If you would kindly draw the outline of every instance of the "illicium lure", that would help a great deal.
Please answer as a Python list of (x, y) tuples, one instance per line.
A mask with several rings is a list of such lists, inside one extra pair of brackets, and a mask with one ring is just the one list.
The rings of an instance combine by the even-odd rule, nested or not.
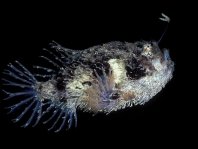
[[(43, 49), (48, 52), (48, 56), (40, 56), (51, 64), (51, 68), (48, 68), (40, 66), (33, 66), (39, 71), (45, 71), (45, 75), (38, 74), (34, 75), (24, 66), (18, 61), (12, 64), (9, 64), (6, 70), (4, 70), (5, 77), (2, 79), (5, 86), (3, 90), (7, 96), (5, 100), (17, 100), (14, 105), (8, 107), (11, 113), (21, 111), (14, 121), (17, 122), (24, 118), (24, 114), (27, 118), (23, 127), (32, 126), (36, 126), (41, 120), (44, 124), (50, 122), (51, 126), (49, 129), (58, 132), (64, 129), (70, 128), (77, 125), (77, 115), (76, 110), (78, 109), (95, 113), (101, 112), (108, 113), (127, 107), (131, 107), (137, 105), (141, 105), (148, 101), (160, 91), (172, 77), (174, 67), (174, 63), (170, 58), (168, 49), (159, 50), (158, 44), (161, 39), (157, 42), (153, 41), (149, 42), (144, 41), (132, 43), (124, 42), (111, 42), (101, 45), (96, 46), (80, 51), (64, 48), (55, 42), (51, 42), (51, 50)], [(166, 15), (162, 14), (164, 18), (159, 18), (168, 23), (170, 19)], [(44, 78), (42, 80), (37, 78)]]

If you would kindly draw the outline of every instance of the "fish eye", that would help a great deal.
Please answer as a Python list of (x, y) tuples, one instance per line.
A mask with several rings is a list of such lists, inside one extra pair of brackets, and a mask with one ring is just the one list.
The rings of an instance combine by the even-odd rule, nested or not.
[(145, 51), (151, 51), (152, 49), (152, 48), (151, 44), (144, 44), (143, 49)]
[(142, 55), (147, 57), (152, 58), (153, 56), (153, 50), (151, 44), (147, 44), (149, 43), (145, 44), (144, 43), (143, 48)]

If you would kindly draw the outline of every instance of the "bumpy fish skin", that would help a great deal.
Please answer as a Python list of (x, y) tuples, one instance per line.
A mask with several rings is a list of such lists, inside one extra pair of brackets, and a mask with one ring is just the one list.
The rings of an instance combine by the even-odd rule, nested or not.
[[(41, 120), (44, 124), (49, 122), (53, 125), (48, 129), (58, 132), (65, 128), (70, 128), (74, 125), (77, 126), (77, 109), (94, 113), (103, 112), (108, 114), (112, 111), (116, 111), (123, 108), (137, 105), (141, 105), (147, 102), (161, 90), (173, 76), (174, 64), (169, 55), (169, 51), (166, 49), (160, 50), (156, 41), (148, 42), (144, 41), (132, 43), (115, 41), (93, 47), (80, 51), (68, 49), (61, 46), (55, 42), (51, 42), (51, 50), (43, 49), (48, 52), (48, 56), (40, 56), (45, 60), (46, 60), (51, 64), (51, 68), (47, 68), (42, 66), (33, 66), (38, 70), (45, 71), (46, 75), (40, 74), (33, 74), (19, 62), (17, 61), (13, 64), (9, 64), (7, 69), (3, 72), (6, 77), (2, 79), (4, 83), (6, 90), (3, 90), (7, 96), (5, 100), (10, 100), (20, 99), (20, 101), (9, 107), (10, 113), (14, 112), (19, 109), (23, 108), (22, 113), (13, 120), (16, 122), (20, 121), (28, 111), (32, 112), (23, 127), (32, 126), (36, 126)], [(11, 92), (14, 86), (14, 92)]]
[(172, 75), (174, 68), (174, 63), (170, 59), (169, 55), (168, 50), (161, 51), (158, 46), (156, 42), (147, 42), (143, 41), (143, 42), (130, 43), (114, 42), (107, 43), (100, 46), (96, 46), (83, 51), (78, 61), (81, 63), (74, 72), (74, 79), (68, 82), (67, 88), (76, 95), (79, 94), (79, 99), (77, 103), (78, 107), (87, 111), (97, 112), (99, 111), (103, 112), (108, 113), (112, 111), (116, 111), (123, 108), (128, 107), (139, 104), (143, 104), (149, 100), (159, 92), (172, 77)]

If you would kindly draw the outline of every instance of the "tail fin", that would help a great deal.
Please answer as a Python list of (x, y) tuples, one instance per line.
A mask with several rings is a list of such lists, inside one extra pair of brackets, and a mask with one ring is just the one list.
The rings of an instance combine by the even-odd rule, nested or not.
[[(15, 63), (8, 65), (7, 69), (5, 69), (3, 73), (5, 77), (1, 79), (3, 83), (2, 84), (4, 89), (2, 89), (6, 96), (3, 100), (7, 101), (13, 105), (5, 108), (9, 110), (8, 114), (12, 114), (19, 113), (13, 120), (13, 122), (17, 122), (21, 121), (26, 123), (21, 126), (24, 127), (30, 126), (34, 127), (40, 122), (42, 117), (49, 117), (43, 123), (45, 124), (49, 122), (53, 125), (47, 130), (54, 130), (54, 132), (58, 132), (65, 128), (66, 124), (68, 129), (72, 128), (72, 124), (76, 124), (74, 125), (77, 126), (77, 117), (75, 108), (68, 108), (65, 103), (57, 101), (50, 100), (44, 100), (40, 99), (39, 94), (39, 90), (38, 86), (39, 82), (29, 70), (23, 66), (20, 62), (16, 61)], [(37, 70), (41, 68), (45, 70), (45, 68), (36, 65)], [(46, 77), (43, 74), (42, 77)]]
[[(2, 78), (3, 83), (2, 84), (6, 90), (1, 90), (6, 94), (6, 98), (4, 98), (4, 100), (8, 100), (12, 103), (12, 101), (17, 99), (17, 102), (13, 102), (15, 104), (6, 108), (10, 110), (9, 111), (8, 113), (12, 113), (15, 111), (20, 109), (20, 114), (12, 121), (16, 122), (20, 121), (28, 111), (32, 111), (31, 115), (26, 122), (22, 127), (26, 127), (30, 125), (35, 126), (37, 125), (41, 117), (42, 109), (42, 104), (40, 100), (38, 98), (36, 88), (37, 81), (36, 79), (29, 70), (24, 67), (20, 62), (16, 61), (12, 64), (9, 64), (7, 69), (5, 69), (3, 73), (5, 77), (6, 78)], [(23, 110), (20, 108), (24, 108)], [(32, 121), (35, 120), (34, 122)]]
[[(64, 129), (70, 129), (74, 125), (76, 128), (77, 122), (76, 105), (69, 105), (66, 100), (62, 101), (56, 97), (52, 99), (44, 98), (42, 96), (42, 90), (39, 86), (51, 79), (57, 79), (53, 76), (59, 75), (63, 69), (68, 71), (72, 70), (74, 66), (72, 65), (73, 61), (79, 57), (80, 53), (72, 50), (64, 48), (54, 42), (50, 45), (52, 46), (52, 51), (45, 49), (43, 50), (49, 54), (46, 56), (40, 56), (49, 64), (49, 67), (37, 66), (39, 65), (34, 66), (36, 74), (33, 75), (28, 69), (23, 66), (20, 62), (16, 61), (12, 64), (9, 64), (7, 68), (3, 72), (5, 78), (2, 78), (3, 84), (3, 89), (2, 91), (6, 94), (4, 100), (9, 102), (8, 104), (12, 103), (13, 105), (6, 108), (10, 111), (7, 113), (12, 113), (17, 117), (12, 121), (16, 122), (20, 121), (22, 124), (25, 120), (25, 124), (21, 126), (23, 127), (31, 126), (35, 126), (41, 121), (41, 117), (45, 121), (42, 123), (48, 123), (50, 126), (49, 130), (56, 132), (58, 132)], [(68, 72), (66, 79), (71, 77)], [(71, 103), (75, 102), (71, 99)], [(56, 98), (56, 100), (53, 99)]]

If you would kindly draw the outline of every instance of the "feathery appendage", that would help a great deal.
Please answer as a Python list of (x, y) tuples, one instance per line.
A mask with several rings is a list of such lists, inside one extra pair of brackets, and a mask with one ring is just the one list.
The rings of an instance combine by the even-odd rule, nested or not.
[[(12, 121), (16, 122), (20, 121), (24, 116), (27, 112), (32, 111), (32, 113), (28, 120), (26, 122), (22, 127), (26, 127), (31, 124), (33, 124), (33, 119), (37, 118), (36, 123), (33, 125), (37, 124), (40, 119), (40, 115), (41, 111), (42, 103), (38, 98), (36, 88), (37, 80), (28, 69), (19, 62), (15, 60), (15, 63), (11, 64), (8, 65), (8, 67), (3, 73), (6, 78), (2, 78), (3, 84), (5, 86), (6, 90), (2, 90), (6, 95), (7, 96), (4, 100), (15, 103), (15, 104), (6, 108), (7, 109), (9, 110), (8, 114), (15, 113), (13, 112), (18, 111), (22, 112)], [(24, 110), (20, 111), (22, 107), (23, 109)], [(9, 91), (11, 90), (12, 92)]]
[[(50, 90), (47, 85), (47, 90), (43, 91), (42, 86), (44, 82), (40, 81), (41, 80), (53, 80), (57, 81), (57, 76), (53, 74), (58, 73), (52, 68), (48, 68), (41, 66), (34, 66), (35, 69), (38, 70), (38, 73), (33, 75), (28, 69), (19, 62), (17, 61), (12, 64), (9, 64), (7, 68), (3, 71), (4, 76), (5, 77), (1, 79), (3, 83), (4, 88), (2, 90), (6, 96), (4, 100), (12, 104), (12, 105), (6, 108), (9, 110), (8, 114), (12, 114), (17, 116), (13, 120), (13, 122), (18, 122), (25, 123), (20, 127), (26, 127), (30, 126), (34, 127), (41, 121), (46, 120), (42, 123), (49, 123), (53, 125), (47, 130), (52, 130), (58, 132), (65, 128), (67, 124), (67, 129), (71, 129), (73, 123), (77, 127), (77, 119), (75, 106), (74, 108), (68, 108), (65, 102), (60, 102), (61, 99), (57, 96), (57, 100), (52, 99), (43, 97), (43, 92)], [(60, 71), (64, 71), (64, 62), (57, 58), (59, 57), (48, 51), (54, 57), (57, 64), (52, 60), (48, 61), (53, 65), (51, 66), (56, 66)], [(59, 92), (60, 86), (61, 85), (57, 86), (58, 83), (55, 83), (54, 86), (55, 91)], [(47, 74), (45, 75), (39, 73), (40, 70)], [(54, 113), (49, 117), (51, 111)], [(64, 61), (63, 53), (61, 55)], [(45, 120), (48, 116), (49, 118)], [(38, 82), (37, 78), (39, 78)]]

